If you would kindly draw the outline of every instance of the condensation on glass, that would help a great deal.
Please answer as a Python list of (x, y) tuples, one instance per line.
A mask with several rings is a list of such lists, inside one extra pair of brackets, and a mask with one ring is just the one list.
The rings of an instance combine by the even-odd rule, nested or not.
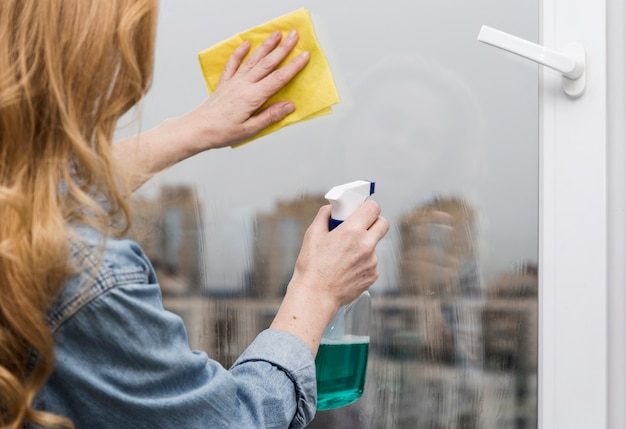
[(365, 394), (359, 402), (343, 409), (318, 413), (312, 428), (532, 428), (537, 426), (538, 90), (537, 68), (475, 42), (478, 29), (484, 23), (537, 42), (538, 32), (538, 3), (453, 0), (426, 2), (344, 0), (261, 2), (214, 2), (165, 0), (161, 4), (155, 85), (143, 107), (143, 126), (152, 126), (168, 116), (179, 115), (203, 100), (206, 94), (195, 55), (200, 50), (236, 32), (304, 5), (312, 11), (322, 46), (326, 49), (343, 100), (332, 115), (289, 128), (240, 149), (215, 151), (184, 162), (148, 185), (134, 203), (139, 217), (135, 231), (158, 272), (166, 307), (178, 313), (186, 322), (192, 344), (228, 367), (259, 332), (270, 324), (288, 284), (304, 232), (322, 203), (324, 192), (334, 185), (358, 179), (377, 181), (376, 198), (393, 227), (378, 249), (382, 277), (372, 288), (371, 344)]

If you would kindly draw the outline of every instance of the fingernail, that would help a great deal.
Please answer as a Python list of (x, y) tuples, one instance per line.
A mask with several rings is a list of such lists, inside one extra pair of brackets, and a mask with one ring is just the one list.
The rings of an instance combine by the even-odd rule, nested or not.
[(273, 39), (277, 38), (281, 33), (279, 32), (281, 31), (275, 31), (271, 34), (270, 38)]
[(283, 105), (284, 112), (285, 111), (289, 113), (293, 112), (295, 109), (295, 107), (293, 103), (291, 102), (285, 102)]
[(306, 51), (305, 51), (298, 56), (303, 59), (308, 59), (310, 55), (310, 52)]
[(293, 40), (297, 37), (297, 33), (296, 30), (293, 30), (289, 33), (288, 38), (289, 40)]

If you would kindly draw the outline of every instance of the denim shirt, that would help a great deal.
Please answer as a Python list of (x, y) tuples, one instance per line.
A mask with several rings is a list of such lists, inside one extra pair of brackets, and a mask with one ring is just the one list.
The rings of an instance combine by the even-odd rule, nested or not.
[(190, 349), (182, 318), (163, 309), (160, 290), (153, 268), (139, 245), (129, 240), (108, 239), (104, 245), (100, 264), (97, 259), (99, 236), (95, 231), (82, 227), (78, 228), (80, 240), (72, 240), (71, 258), (80, 265), (80, 272), (68, 281), (51, 311), (48, 320), (55, 342), (56, 361), (54, 372), (35, 400), (35, 408), (57, 413), (72, 419), (77, 428), (293, 428), (302, 428), (313, 419), (316, 408), (315, 364), (309, 349), (303, 342), (291, 334), (270, 329), (260, 333), (228, 371), (203, 352)]

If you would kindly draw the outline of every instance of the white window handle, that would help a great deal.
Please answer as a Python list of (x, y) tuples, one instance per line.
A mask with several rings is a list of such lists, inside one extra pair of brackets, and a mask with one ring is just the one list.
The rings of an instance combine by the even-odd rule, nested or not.
[(585, 63), (585, 51), (582, 45), (575, 43), (568, 44), (563, 53), (487, 26), (483, 25), (478, 36), (478, 41), (485, 43), (521, 56), (558, 71), (563, 75), (563, 91), (571, 97), (578, 97), (582, 95), (585, 89), (586, 82)]

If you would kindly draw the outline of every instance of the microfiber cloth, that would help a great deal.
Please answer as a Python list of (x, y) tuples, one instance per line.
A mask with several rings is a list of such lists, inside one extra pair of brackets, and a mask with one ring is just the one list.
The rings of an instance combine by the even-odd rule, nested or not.
[(331, 106), (339, 102), (339, 96), (326, 58), (316, 38), (312, 21), (309, 12), (302, 8), (295, 11), (238, 34), (199, 53), (199, 60), (206, 84), (210, 92), (215, 91), (222, 72), (233, 51), (247, 39), (250, 43), (252, 52), (268, 37), (275, 31), (282, 31), (284, 38), (292, 30), (296, 30), (299, 36), (299, 40), (296, 46), (283, 63), (287, 63), (296, 56), (305, 51), (310, 51), (310, 59), (306, 67), (288, 84), (268, 100), (261, 109), (277, 101), (291, 101), (295, 104), (296, 110), (282, 120), (270, 126), (252, 138), (238, 145), (244, 144), (250, 141), (273, 132), (287, 125), (320, 116), (331, 112)]

